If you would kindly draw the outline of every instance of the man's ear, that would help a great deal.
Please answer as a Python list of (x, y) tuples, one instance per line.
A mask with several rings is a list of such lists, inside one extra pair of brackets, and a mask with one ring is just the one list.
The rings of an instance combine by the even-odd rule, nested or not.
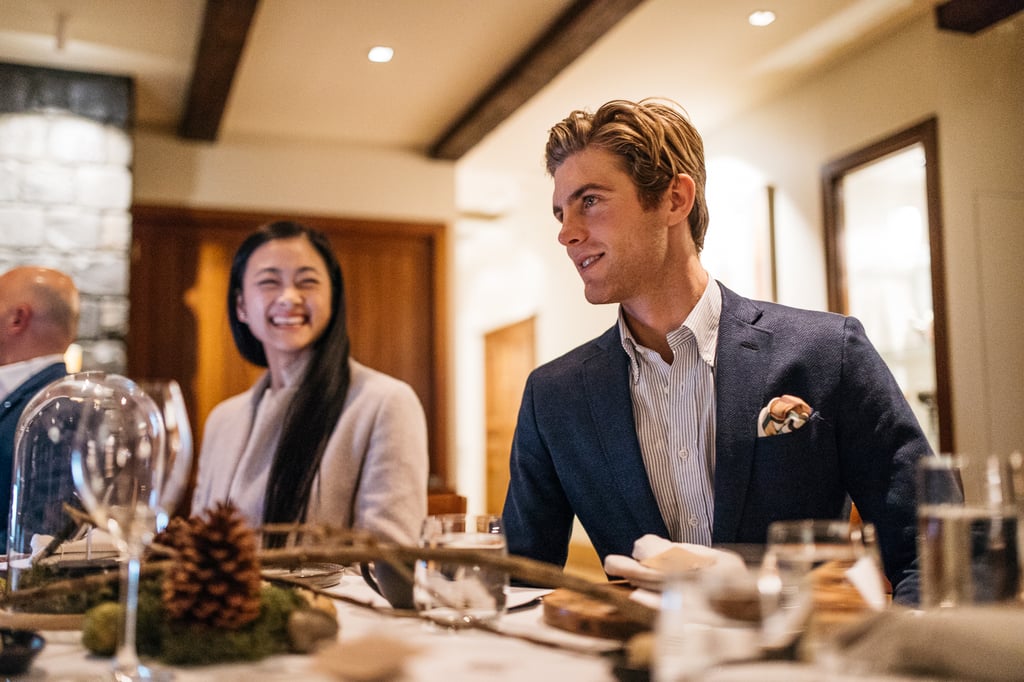
[(671, 213), (676, 214), (679, 222), (686, 221), (694, 205), (696, 196), (696, 188), (694, 180), (688, 174), (680, 173), (675, 178), (668, 188), (667, 197), (669, 201), (669, 209)]
[(33, 313), (31, 307), (27, 304), (23, 304), (16, 305), (12, 310), (9, 325), (9, 329), (11, 333), (20, 333), (26, 331), (29, 327)]

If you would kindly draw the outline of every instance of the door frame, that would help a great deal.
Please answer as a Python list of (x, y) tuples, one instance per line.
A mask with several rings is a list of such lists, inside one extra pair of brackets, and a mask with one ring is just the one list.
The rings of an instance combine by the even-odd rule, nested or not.
[(828, 304), (830, 311), (848, 315), (847, 276), (845, 268), (842, 180), (847, 173), (916, 144), (921, 143), (925, 156), (925, 182), (929, 237), (936, 391), (936, 407), (939, 417), (939, 449), (944, 452), (952, 452), (954, 447), (954, 433), (947, 324), (947, 300), (945, 290), (945, 268), (938, 147), (937, 118), (933, 116), (825, 164), (821, 169)]

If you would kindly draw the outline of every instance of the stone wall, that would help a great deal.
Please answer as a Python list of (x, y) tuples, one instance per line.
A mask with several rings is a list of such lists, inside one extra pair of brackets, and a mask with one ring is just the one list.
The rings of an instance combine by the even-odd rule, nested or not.
[(132, 181), (131, 173), (132, 143), (128, 133), (116, 125), (106, 124), (62, 110), (46, 109), (39, 111), (0, 114), (0, 273), (23, 263), (59, 268), (72, 276), (82, 295), (82, 312), (78, 343), (82, 348), (82, 368), (124, 373), (126, 362), (125, 337), (127, 333)]

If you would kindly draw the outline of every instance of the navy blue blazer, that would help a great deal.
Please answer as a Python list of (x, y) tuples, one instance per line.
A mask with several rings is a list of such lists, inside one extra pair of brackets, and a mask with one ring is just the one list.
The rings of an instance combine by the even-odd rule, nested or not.
[(45, 386), (65, 376), (67, 372), (63, 361), (44, 368), (21, 384), (9, 395), (0, 402), (0, 551), (6, 551), (11, 495), (14, 445), (14, 441), (17, 424), (25, 407)]
[[(716, 366), (716, 452), (712, 543), (764, 543), (772, 520), (841, 517), (848, 493), (865, 520), (876, 525), (886, 573), (900, 602), (917, 600), (914, 461), (932, 450), (892, 375), (855, 318), (745, 299), (723, 286)], [(669, 537), (647, 477), (635, 429), (629, 385), (629, 362), (615, 325), (603, 335), (534, 370), (527, 380), (509, 462), (511, 478), (503, 514), (510, 553), (561, 565), (565, 563), (574, 515), (578, 516), (602, 561), (608, 553), (631, 555), (634, 541), (646, 533)], [(757, 439), (756, 422), (760, 410), (771, 398), (785, 394), (800, 396), (815, 410), (807, 424), (792, 433)]]

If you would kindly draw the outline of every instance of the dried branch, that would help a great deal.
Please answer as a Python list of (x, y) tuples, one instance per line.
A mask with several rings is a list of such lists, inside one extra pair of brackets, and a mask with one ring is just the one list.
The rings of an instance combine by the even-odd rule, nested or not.
[[(261, 563), (270, 566), (297, 566), (312, 562), (333, 562), (345, 564), (376, 562), (388, 563), (402, 578), (412, 582), (411, 566), (418, 560), (431, 560), (484, 566), (508, 573), (512, 577), (529, 584), (541, 587), (569, 589), (615, 607), (624, 617), (647, 627), (653, 627), (656, 614), (654, 610), (631, 599), (628, 591), (607, 583), (597, 583), (565, 573), (553, 565), (518, 556), (497, 556), (492, 553), (468, 549), (428, 548), (402, 545), (380, 541), (361, 533), (321, 526), (304, 526), (289, 524), (262, 527), (263, 533), (282, 532), (301, 534), (305, 542), (315, 538), (316, 543), (273, 549), (265, 549), (260, 552)], [(24, 605), (38, 598), (98, 588), (115, 582), (118, 578), (115, 572), (57, 581), (42, 586), (14, 591), (4, 595), (0, 602), (1, 606)], [(173, 560), (146, 561), (142, 568), (143, 575), (157, 574), (165, 570)], [(321, 592), (329, 597), (338, 598), (334, 593)]]

